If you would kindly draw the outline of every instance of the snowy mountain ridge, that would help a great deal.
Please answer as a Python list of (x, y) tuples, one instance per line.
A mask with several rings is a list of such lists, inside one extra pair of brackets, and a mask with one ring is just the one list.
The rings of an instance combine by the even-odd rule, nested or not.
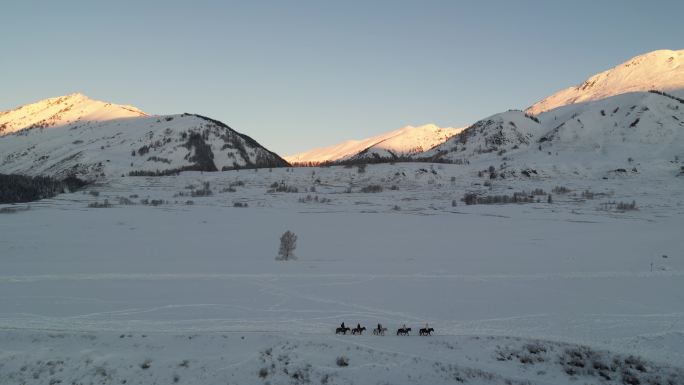
[(450, 137), (462, 131), (464, 128), (440, 127), (434, 124), (428, 124), (419, 126), (406, 126), (399, 129), (361, 140), (350, 140), (331, 146), (319, 148), (285, 157), (288, 162), (295, 163), (312, 164), (345, 160), (353, 158), (365, 158), (380, 157), (387, 158), (408, 156), (420, 153), (442, 143)]
[(79, 122), (96, 122), (126, 118), (135, 118), (148, 116), (146, 113), (133, 106), (119, 105), (91, 99), (80, 93), (74, 93), (65, 96), (50, 98), (18, 107), (9, 111), (0, 112), (0, 136), (7, 135), (25, 129), (54, 127)]
[(679, 96), (684, 96), (684, 50), (655, 50), (635, 57), (619, 65), (590, 77), (581, 84), (560, 91), (534, 104), (525, 111), (531, 114), (537, 115), (550, 110), (567, 105), (598, 100), (617, 95), (632, 92), (655, 90), (674, 92)]
[(637, 170), (646, 165), (676, 173), (680, 171), (677, 159), (684, 158), (684, 57), (684, 51), (659, 50), (638, 56), (609, 70), (591, 77), (582, 84), (559, 92), (523, 111), (512, 110), (482, 119), (442, 144), (414, 158), (418, 160), (464, 164), (476, 163), (494, 165), (514, 176), (514, 170), (533, 170), (546, 171), (548, 176), (564, 172), (585, 174), (593, 171), (606, 172), (610, 170)]

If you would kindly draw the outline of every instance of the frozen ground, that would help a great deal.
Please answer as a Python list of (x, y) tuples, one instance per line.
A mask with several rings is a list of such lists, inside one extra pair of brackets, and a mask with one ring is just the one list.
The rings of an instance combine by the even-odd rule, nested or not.
[[(177, 177), (113, 179), (88, 189), (99, 193), (62, 194), (54, 199), (34, 202), (30, 210), (0, 215), (0, 383), (503, 383), (507, 380), (537, 384), (623, 382), (628, 371), (645, 382), (649, 374), (680, 383), (684, 359), (684, 178), (642, 172), (638, 177), (601, 175), (494, 181), (491, 189), (482, 185), (486, 180), (456, 165), (402, 164), (369, 166), (364, 174), (351, 167), (183, 174)], [(574, 191), (553, 195), (553, 203), (465, 206), (460, 199), (465, 191), (510, 195), (514, 191), (544, 189), (547, 193), (560, 184)], [(333, 336), (333, 328), (343, 321), (368, 326), (381, 322), (392, 329), (404, 323), (416, 329), (428, 321), (437, 333), (431, 337)], [(299, 236), (298, 260), (286, 263), (274, 261), (279, 237), (288, 228)], [(596, 360), (612, 361), (616, 369), (579, 370), (562, 357), (573, 356), (574, 344), (589, 345), (596, 355), (584, 352), (586, 369)], [(640, 210), (599, 210), (605, 202), (635, 200)], [(297, 193), (267, 193), (273, 182), (284, 182), (300, 191)], [(187, 196), (209, 181), (212, 197)], [(361, 194), (360, 189), (371, 184), (384, 185), (384, 192)], [(539, 343), (548, 351), (527, 354), (526, 344)], [(88, 208), (93, 201), (114, 203), (112, 208)], [(335, 364), (338, 356), (349, 357), (349, 367)], [(628, 356), (643, 357), (644, 372)], [(158, 206), (144, 205), (142, 199), (161, 200)], [(590, 188), (594, 199), (583, 199), (581, 192)], [(134, 205), (119, 205), (119, 197), (128, 198)]]

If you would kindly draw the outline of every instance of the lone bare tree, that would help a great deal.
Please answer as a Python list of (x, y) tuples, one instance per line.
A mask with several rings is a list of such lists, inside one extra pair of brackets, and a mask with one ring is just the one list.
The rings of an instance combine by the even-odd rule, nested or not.
[(296, 256), (294, 255), (294, 251), (296, 247), (297, 235), (292, 232), (288, 230), (281, 236), (280, 241), (280, 245), (278, 253), (276, 260), (295, 260)]

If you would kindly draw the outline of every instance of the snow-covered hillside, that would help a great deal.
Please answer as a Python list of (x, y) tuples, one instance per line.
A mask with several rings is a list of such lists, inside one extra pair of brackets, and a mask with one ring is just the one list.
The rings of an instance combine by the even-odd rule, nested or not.
[(672, 92), (684, 97), (684, 50), (657, 50), (633, 58), (613, 68), (595, 75), (589, 78), (579, 85), (562, 90), (540, 101), (527, 109), (528, 113), (536, 115), (562, 106), (596, 100), (630, 92), (656, 90)]
[(14, 173), (31, 175), (78, 176), (90, 179), (100, 176), (115, 175), (167, 173), (188, 169), (208, 171), (250, 167), (275, 167), (288, 165), (282, 158), (264, 148), (248, 136), (238, 133), (223, 123), (202, 116), (189, 114), (161, 116), (149, 116), (132, 107), (123, 107), (91, 100), (79, 93), (63, 97), (50, 99), (3, 113), (0, 117), (5, 123), (7, 134), (0, 138), (0, 173)]
[(538, 116), (543, 125), (551, 129), (539, 140), (542, 150), (552, 152), (566, 150), (599, 154), (608, 157), (630, 157), (641, 160), (671, 160), (676, 156), (684, 156), (684, 101), (656, 93), (648, 92), (636, 92), (616, 96), (590, 103), (568, 105), (542, 114)]
[(642, 169), (660, 168), (676, 175), (680, 171), (677, 159), (684, 159), (684, 101), (668, 94), (649, 92), (635, 92), (615, 96), (597, 101), (573, 104), (543, 113), (536, 117), (520, 111), (511, 111), (490, 117), (476, 123), (440, 146), (418, 156), (423, 159), (462, 164), (477, 163), (476, 169), (483, 164), (498, 165), (503, 170), (510, 171), (532, 169), (545, 172), (547, 176), (558, 175), (564, 171), (576, 173), (598, 172), (603, 173), (618, 170), (637, 172)]
[(463, 164), (469, 162), (469, 160), (481, 154), (493, 154), (492, 156), (501, 155), (509, 151), (514, 151), (528, 148), (540, 134), (545, 131), (543, 127), (536, 118), (519, 111), (512, 110), (507, 112), (496, 114), (477, 122), (460, 133), (442, 144), (424, 153), (417, 156), (419, 158)]
[(286, 160), (292, 163), (314, 164), (326, 162), (334, 162), (353, 158), (360, 159), (381, 157), (389, 159), (408, 156), (423, 152), (443, 142), (452, 136), (460, 132), (464, 128), (439, 127), (433, 124), (428, 124), (420, 126), (408, 126), (373, 137), (361, 140), (351, 140), (332, 146), (314, 149), (306, 152), (284, 157)]

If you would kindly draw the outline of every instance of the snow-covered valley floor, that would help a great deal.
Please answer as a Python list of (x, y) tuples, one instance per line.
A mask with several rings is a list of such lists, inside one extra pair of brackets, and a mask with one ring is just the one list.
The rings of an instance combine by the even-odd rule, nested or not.
[[(232, 171), (153, 178), (114, 178), (82, 191), (32, 203), (29, 210), (0, 214), (0, 383), (38, 384), (155, 383), (219, 384), (272, 383), (438, 384), (443, 383), (628, 383), (632, 375), (643, 383), (684, 384), (684, 218), (683, 179), (653, 171), (653, 176), (614, 175), (607, 179), (594, 175), (541, 177), (531, 180), (492, 180), (491, 190), (472, 170), (453, 165), (401, 164), (368, 166), (365, 172), (343, 167)], [(466, 206), (460, 199), (467, 190), (491, 195), (543, 189), (547, 193), (561, 184), (572, 192), (538, 196), (540, 203)], [(426, 323), (435, 328), (434, 336), (335, 336), (333, 331), (342, 321), (371, 328), (379, 322), (393, 331), (404, 323), (415, 331)], [(297, 261), (275, 261), (279, 236), (288, 229), (298, 234)], [(603, 203), (635, 200), (639, 210), (621, 212)], [(297, 193), (267, 192), (275, 181), (299, 189)], [(384, 186), (381, 193), (364, 193), (359, 190), (375, 183)], [(212, 196), (190, 196), (209, 182)], [(110, 208), (87, 207), (108, 200)], [(348, 366), (338, 366), (338, 357), (348, 358)]]

